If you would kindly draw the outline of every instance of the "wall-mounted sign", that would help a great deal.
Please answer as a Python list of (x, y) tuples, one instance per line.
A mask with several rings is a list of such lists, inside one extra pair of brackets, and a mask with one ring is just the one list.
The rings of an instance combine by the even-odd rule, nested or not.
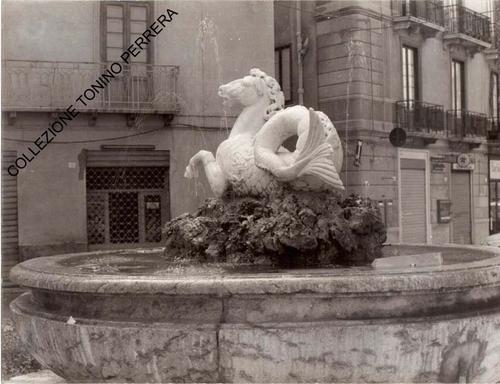
[(446, 162), (446, 159), (444, 155), (433, 155), (435, 156), (431, 156), (430, 159), (433, 162)]
[(397, 127), (390, 132), (389, 139), (392, 145), (396, 147), (398, 147), (403, 146), (406, 142), (406, 133), (403, 128)]
[(467, 154), (463, 153), (457, 156), (457, 164), (461, 167), (467, 167), (471, 162), (470, 156)]
[(437, 154), (430, 157), (430, 160), (433, 162), (439, 162), (452, 163), (456, 162), (457, 156), (457, 154), (451, 153), (444, 153), (437, 155)]
[(437, 215), (438, 223), (449, 223), (451, 220), (451, 201), (449, 200), (437, 200)]
[(456, 159), (456, 163), (452, 163), (452, 169), (455, 170), (462, 170), (467, 171), (472, 170), (474, 169), (474, 165), (471, 158), (468, 154), (462, 153), (458, 155)]
[(466, 166), (461, 166), (457, 163), (453, 163), (452, 165), (452, 169), (456, 171), (467, 171), (474, 170), (474, 164), (471, 163)]
[(489, 161), (490, 171), (490, 179), (500, 180), (500, 160), (491, 160)]
[(431, 164), (431, 172), (434, 173), (444, 173), (446, 168), (446, 163), (442, 162), (438, 162), (432, 161)]
[(146, 209), (159, 209), (160, 207), (160, 203), (158, 202), (146, 202)]

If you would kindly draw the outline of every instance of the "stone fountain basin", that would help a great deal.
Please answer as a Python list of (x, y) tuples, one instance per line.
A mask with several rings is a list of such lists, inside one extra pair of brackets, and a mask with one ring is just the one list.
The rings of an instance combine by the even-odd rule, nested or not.
[(390, 382), (496, 382), (500, 380), (500, 249), (468, 246), (438, 246), (395, 245), (384, 248), (385, 257), (441, 251), (444, 262), (442, 266), (402, 269), (373, 270), (371, 266), (331, 269), (284, 270), (225, 265), (173, 266), (160, 259), (162, 249), (95, 252), (38, 258), (21, 263), (11, 271), (11, 280), (32, 290), (13, 301), (11, 306), (22, 341), (41, 364), (70, 381), (89, 382)]

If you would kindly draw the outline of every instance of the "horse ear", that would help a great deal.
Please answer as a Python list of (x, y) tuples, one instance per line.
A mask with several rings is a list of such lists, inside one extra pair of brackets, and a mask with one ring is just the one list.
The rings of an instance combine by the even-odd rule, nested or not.
[(250, 75), (253, 76), (258, 77), (259, 75), (262, 71), (260, 69), (256, 68), (252, 68), (249, 72)]

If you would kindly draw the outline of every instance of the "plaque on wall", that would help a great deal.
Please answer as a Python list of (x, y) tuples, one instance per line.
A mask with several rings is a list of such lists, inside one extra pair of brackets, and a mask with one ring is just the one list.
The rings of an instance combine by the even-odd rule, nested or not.
[(500, 160), (491, 160), (489, 161), (490, 171), (490, 179), (495, 180), (500, 180)]
[(437, 200), (437, 213), (438, 223), (449, 223), (451, 220), (451, 201), (449, 200)]
[(442, 162), (436, 162), (432, 161), (431, 164), (431, 172), (434, 173), (444, 173), (446, 168), (446, 163)]
[(458, 155), (456, 159), (456, 163), (452, 163), (452, 169), (458, 171), (463, 170), (465, 171), (474, 170), (474, 164), (469, 154), (462, 153)]

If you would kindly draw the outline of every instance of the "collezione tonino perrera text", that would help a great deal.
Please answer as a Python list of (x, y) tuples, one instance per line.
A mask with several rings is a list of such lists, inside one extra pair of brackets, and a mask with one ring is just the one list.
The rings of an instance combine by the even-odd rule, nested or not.
[(16, 158), (13, 164), (8, 167), (8, 173), (12, 176), (17, 176), (20, 170), (24, 168), (50, 143), (58, 136), (71, 121), (79, 115), (79, 108), (83, 108), (106, 88), (114, 78), (122, 72), (125, 66), (129, 64), (132, 57), (137, 57), (152, 40), (160, 34), (168, 23), (172, 21), (174, 15), (179, 13), (168, 8), (165, 13), (161, 14), (120, 56), (121, 60), (111, 63), (108, 67), (96, 80), (76, 98), (74, 103), (68, 106), (64, 112), (59, 114), (58, 116), (40, 136), (36, 138), (20, 156)]

